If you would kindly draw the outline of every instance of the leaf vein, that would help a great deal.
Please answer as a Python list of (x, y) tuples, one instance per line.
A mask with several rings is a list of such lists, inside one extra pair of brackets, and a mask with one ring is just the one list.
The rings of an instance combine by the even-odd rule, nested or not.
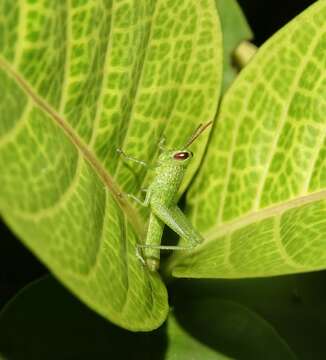
[(20, 131), (25, 127), (27, 126), (27, 121), (30, 110), (32, 109), (31, 102), (28, 101), (25, 106), (20, 119), (10, 130), (0, 137), (0, 148), (6, 145), (10, 142), (15, 140), (15, 137), (19, 135)]
[(293, 261), (289, 254), (287, 252), (282, 242), (280, 231), (280, 224), (281, 216), (275, 216), (273, 223), (274, 232), (275, 236), (274, 235), (275, 243), (279, 251), (279, 254), (286, 264), (295, 269), (298, 269), (302, 267), (302, 266)]
[(306, 57), (304, 59), (300, 67), (298, 68), (297, 73), (293, 81), (290, 92), (290, 97), (280, 117), (279, 124), (274, 136), (271, 148), (269, 152), (269, 155), (265, 163), (265, 167), (261, 176), (261, 180), (259, 184), (257, 189), (256, 200), (252, 207), (255, 211), (259, 208), (261, 197), (266, 181), (273, 158), (278, 145), (283, 128), (286, 122), (289, 109), (295, 94), (295, 89), (297, 88), (304, 70), (310, 58), (309, 54), (311, 54), (319, 40), (319, 37), (316, 37), (313, 42), (312, 42)]
[(63, 76), (61, 96), (59, 108), (59, 113), (63, 113), (64, 112), (64, 108), (66, 101), (68, 87), (67, 85), (69, 74), (69, 68), (71, 52), (70, 53), (71, 39), (70, 32), (72, 31), (71, 28), (71, 11), (69, 11), (70, 7), (69, 4), (69, 0), (66, 0), (66, 24), (65, 33), (66, 37), (65, 56), (63, 68), (64, 70), (64, 76)]
[[(94, 144), (96, 140), (96, 136), (98, 133), (99, 126), (100, 122), (100, 117), (103, 104), (104, 91), (105, 83), (107, 77), (108, 69), (109, 68), (106, 63), (108, 58), (108, 56), (111, 50), (111, 45), (110, 36), (108, 36), (106, 45), (105, 49), (105, 53), (103, 63), (103, 69), (102, 73), (100, 89), (100, 93), (97, 100), (96, 112), (93, 129), (92, 136), (90, 142), (90, 146), (91, 148)], [(110, 9), (112, 14), (110, 22), (110, 27), (108, 31), (109, 35), (111, 33), (113, 20), (114, 7), (115, 1), (113, 1)]]
[(208, 242), (213, 241), (217, 238), (224, 235), (257, 221), (261, 221), (267, 218), (278, 215), (286, 211), (291, 209), (318, 201), (326, 199), (326, 190), (322, 190), (311, 194), (302, 196), (274, 206), (263, 209), (259, 211), (254, 211), (250, 212), (243, 216), (235, 220), (230, 222), (223, 225), (218, 225), (214, 227), (205, 234), (204, 233), (205, 242), (201, 245), (196, 248), (199, 248), (204, 245)]
[(10, 74), (25, 92), (34, 102), (38, 107), (48, 114), (55, 124), (61, 128), (69, 139), (82, 154), (83, 156), (92, 167), (112, 194), (116, 202), (127, 215), (129, 220), (139, 237), (142, 238), (143, 231), (143, 224), (139, 215), (129, 203), (122, 195), (122, 193), (118, 185), (107, 171), (98, 160), (91, 150), (78, 135), (75, 131), (59, 113), (58, 114), (42, 97), (38, 96), (28, 82), (18, 73), (2, 58), (0, 58), (0, 67), (1, 67)]
[[(135, 104), (139, 94), (139, 90), (141, 82), (143, 77), (144, 71), (144, 67), (148, 53), (149, 48), (150, 46), (150, 42), (152, 34), (153, 23), (156, 11), (158, 7), (157, 5), (158, 1), (156, 1), (154, 5), (153, 14), (150, 23), (148, 31), (147, 43), (142, 60), (140, 64), (140, 70), (138, 74), (134, 80), (134, 92), (132, 105), (130, 111), (127, 113), (129, 114), (125, 119), (124, 123), (127, 129), (123, 136), (122, 141), (120, 141), (120, 147), (124, 150), (127, 139), (130, 127), (129, 125), (134, 113), (135, 109)], [(119, 161), (114, 175), (118, 174), (120, 167), (123, 162)]]
[(321, 136), (319, 141), (317, 145), (311, 160), (309, 163), (310, 164), (310, 168), (308, 172), (309, 174), (305, 183), (304, 183), (302, 191), (304, 192), (308, 192), (314, 171), (316, 163), (319, 158), (320, 152), (321, 151), (324, 144), (324, 142), (326, 134), (326, 130), (325, 130), (323, 135)]

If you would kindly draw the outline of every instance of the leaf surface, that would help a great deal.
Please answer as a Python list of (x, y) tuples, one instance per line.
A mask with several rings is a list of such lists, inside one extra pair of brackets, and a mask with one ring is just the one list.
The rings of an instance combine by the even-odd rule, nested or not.
[[(325, 355), (324, 336), (326, 325), (326, 290), (324, 286), (326, 271), (265, 278), (257, 278), (232, 280), (218, 279), (203, 279), (181, 280), (174, 282), (172, 291), (177, 303), (173, 303), (176, 316), (179, 314), (185, 318), (181, 323), (188, 332), (192, 328), (191, 334), (198, 334), (198, 339), (206, 339), (212, 344), (216, 336), (216, 329), (222, 328), (226, 323), (222, 319), (231, 321), (233, 315), (237, 314), (236, 327), (241, 328), (245, 323), (246, 313), (251, 315), (247, 318), (251, 324), (241, 339), (232, 337), (234, 328), (230, 326), (230, 331), (223, 331), (227, 341), (223, 341), (223, 336), (218, 336), (219, 341), (225, 344), (233, 338), (235, 341), (242, 342), (248, 350), (256, 351), (264, 342), (265, 354), (273, 359), (279, 359), (282, 348), (282, 344), (288, 346), (298, 359), (324, 359)], [(208, 298), (214, 304), (225, 300), (236, 305), (233, 310), (229, 309), (229, 315), (220, 308), (207, 306)], [(185, 311), (185, 304), (184, 299), (191, 299), (192, 306), (187, 307), (187, 315)], [(276, 337), (264, 326), (260, 327), (264, 322), (277, 333)], [(239, 349), (241, 345), (231, 346), (231, 350)], [(249, 358), (260, 358), (251, 354), (247, 352)], [(260, 318), (261, 323), (252, 321), (256, 317)], [(210, 315), (203, 314), (203, 307), (207, 313), (211, 309)], [(243, 358), (243, 354), (235, 358)], [(261, 335), (261, 340), (257, 340)], [(242, 309), (247, 311), (238, 311)]]
[[(4, 10), (0, 22), (0, 93), (5, 95), (0, 97), (0, 211), (5, 220), (31, 251), (47, 265), (53, 274), (90, 307), (115, 323), (132, 330), (148, 330), (159, 326), (165, 318), (168, 310), (166, 290), (158, 275), (149, 273), (135, 256), (136, 244), (144, 240), (144, 217), (123, 197), (122, 192), (137, 192), (146, 176), (143, 170), (129, 166), (117, 155), (116, 148), (121, 147), (128, 153), (143, 160), (155, 159), (158, 141), (163, 132), (167, 134), (169, 146), (181, 145), (200, 121), (214, 118), (218, 100), (221, 67), (220, 34), (216, 5), (213, 0), (189, 1), (145, 0), (109, 1), (16, 1), (0, 0), (0, 9)], [(188, 182), (198, 166), (207, 140), (203, 137), (196, 145), (196, 159), (188, 174)]]
[(198, 339), (190, 334), (187, 330), (183, 328), (181, 324), (176, 320), (174, 315), (170, 313), (167, 324), (168, 330), (169, 340), (165, 360), (176, 359), (185, 360), (189, 359), (198, 360), (204, 359), (209, 360), (226, 360), (231, 358), (225, 355), (221, 352), (209, 346), (203, 341), (198, 340)]
[(141, 332), (135, 333), (126, 330), (114, 325), (89, 309), (79, 301), (51, 276), (47, 276), (28, 285), (18, 292), (0, 312), (0, 353), (5, 359), (16, 360), (32, 359), (36, 360), (66, 358), (82, 359), (99, 358), (118, 358), (151, 359), (151, 354), (161, 353), (164, 342), (164, 334), (159, 331), (148, 333)]
[(223, 100), (217, 122), (202, 166), (188, 194), (187, 201), (187, 211), (193, 223), (203, 234), (206, 241), (190, 254), (179, 254), (169, 264), (175, 276), (196, 277), (223, 277), (227, 278), (258, 277), (326, 269), (326, 142), (325, 138), (326, 128), (326, 2), (318, 1), (282, 29), (263, 45), (254, 58), (235, 81)]
[(75, 298), (70, 293), (51, 277), (47, 276), (25, 287), (8, 303), (0, 313), (0, 356), (11, 360), (38, 359), (58, 359), (69, 354), (69, 358), (88, 359), (92, 358), (145, 359), (156, 359), (161, 358), (166, 360), (179, 359), (197, 359), (218, 360), (227, 358), (191, 336), (179, 325), (171, 313), (168, 318), (167, 325), (149, 333), (133, 333), (120, 328), (105, 320), (88, 309)]
[(272, 325), (254, 311), (236, 302), (221, 298), (201, 296), (195, 300), (193, 298), (186, 303), (181, 303), (175, 307), (175, 315), (181, 326), (194, 337), (211, 348), (216, 350), (224, 354), (229, 358), (236, 359), (250, 359), (257, 358), (293, 360), (297, 358), (288, 345)]

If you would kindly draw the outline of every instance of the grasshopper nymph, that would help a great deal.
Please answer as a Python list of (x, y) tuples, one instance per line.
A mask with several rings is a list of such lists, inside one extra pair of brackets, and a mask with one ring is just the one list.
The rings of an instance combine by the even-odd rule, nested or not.
[[(149, 206), (151, 210), (148, 226), (147, 234), (145, 243), (137, 245), (137, 255), (140, 259), (151, 271), (155, 271), (159, 268), (160, 256), (160, 250), (181, 250), (192, 249), (203, 241), (202, 237), (195, 229), (177, 205), (177, 193), (183, 179), (186, 170), (194, 154), (188, 148), (194, 141), (212, 122), (199, 126), (187, 142), (181, 149), (174, 150), (166, 149), (163, 145), (161, 140), (160, 145), (161, 153), (159, 156), (154, 178), (152, 182), (146, 191), (146, 196), (144, 201), (140, 200), (132, 194), (125, 194), (143, 206)], [(165, 223), (182, 238), (186, 239), (190, 244), (187, 246), (167, 246), (161, 245), (161, 239)], [(130, 160), (148, 168), (150, 166), (145, 162), (128, 156), (120, 149), (116, 149), (126, 160)]]

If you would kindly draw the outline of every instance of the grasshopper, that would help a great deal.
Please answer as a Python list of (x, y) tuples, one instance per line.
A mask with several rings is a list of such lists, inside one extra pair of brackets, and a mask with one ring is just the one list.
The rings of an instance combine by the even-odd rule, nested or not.
[[(177, 194), (185, 174), (187, 168), (194, 154), (188, 148), (203, 131), (213, 123), (211, 122), (198, 127), (184, 146), (177, 150), (166, 149), (163, 144), (164, 139), (160, 141), (159, 146), (161, 153), (158, 159), (157, 166), (155, 166), (155, 175), (153, 180), (147, 190), (143, 189), (146, 193), (144, 201), (131, 194), (125, 194), (134, 200), (139, 204), (146, 207), (150, 207), (151, 211), (149, 219), (147, 233), (145, 243), (137, 245), (137, 257), (152, 271), (158, 270), (160, 261), (160, 250), (187, 250), (192, 249), (203, 242), (203, 238), (186, 217), (177, 205)], [(187, 240), (189, 244), (188, 246), (169, 246), (161, 245), (161, 240), (163, 231), (165, 224), (169, 227), (181, 237)], [(127, 160), (135, 162), (149, 169), (152, 167), (145, 161), (139, 160), (125, 154), (120, 148), (116, 150)]]

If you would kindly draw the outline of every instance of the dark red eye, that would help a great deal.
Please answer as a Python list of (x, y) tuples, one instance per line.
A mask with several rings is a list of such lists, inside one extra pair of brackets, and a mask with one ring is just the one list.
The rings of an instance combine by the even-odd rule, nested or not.
[(175, 154), (174, 153), (174, 157), (173, 155), (174, 159), (179, 160), (185, 160), (189, 158), (190, 154), (191, 153), (187, 152), (183, 151), (184, 152), (179, 152)]

